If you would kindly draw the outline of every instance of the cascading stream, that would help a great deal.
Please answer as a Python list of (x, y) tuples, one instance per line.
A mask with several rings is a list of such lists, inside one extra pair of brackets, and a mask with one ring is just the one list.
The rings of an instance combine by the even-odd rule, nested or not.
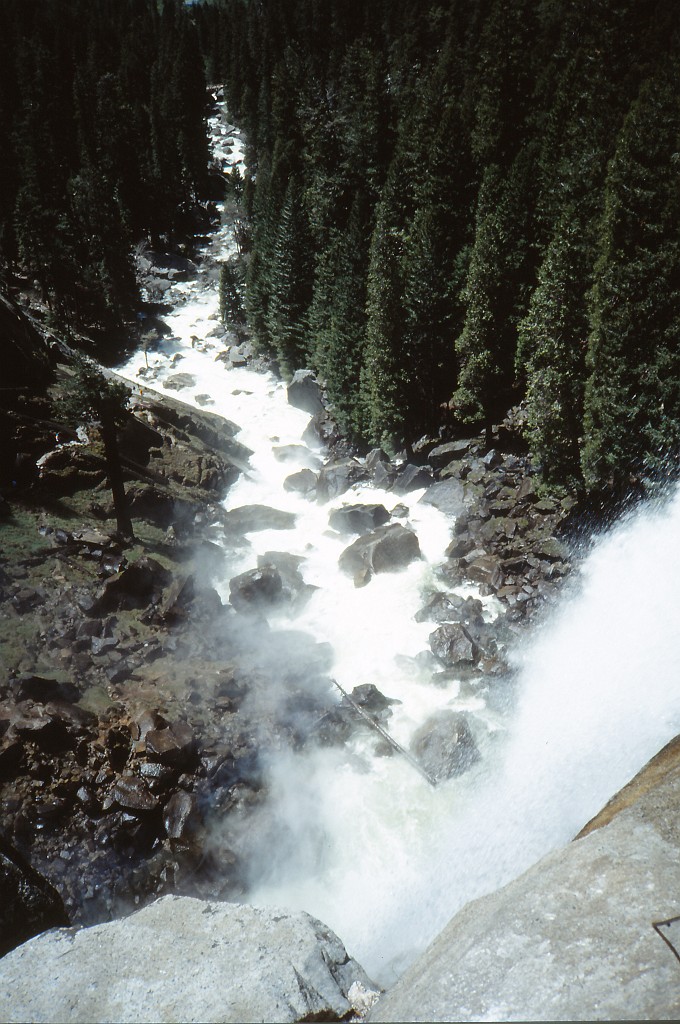
[[(362, 734), (347, 751), (329, 750), (279, 756), (269, 764), (269, 790), (279, 826), (275, 848), (249, 850), (253, 872), (251, 901), (307, 910), (331, 926), (375, 980), (387, 985), (464, 903), (509, 881), (551, 849), (567, 841), (680, 727), (680, 683), (673, 646), (680, 633), (674, 591), (680, 570), (680, 495), (675, 494), (665, 505), (638, 513), (597, 544), (584, 566), (578, 587), (534, 637), (513, 654), (519, 672), (515, 707), (509, 715), (475, 697), (461, 697), (458, 682), (436, 687), (414, 658), (425, 649), (433, 624), (413, 619), (449, 540), (451, 524), (439, 511), (418, 502), (422, 491), (402, 497), (361, 485), (325, 506), (284, 490), (283, 479), (301, 466), (319, 463), (324, 455), (300, 442), (310, 416), (287, 404), (285, 387), (270, 374), (214, 362), (220, 348), (209, 338), (218, 304), (215, 282), (174, 284), (175, 309), (166, 319), (174, 334), (149, 360), (155, 379), (138, 375), (146, 360), (139, 352), (119, 371), (140, 386), (158, 388), (178, 369), (196, 380), (178, 396), (196, 406), (196, 395), (210, 395), (211, 409), (243, 427), (237, 438), (254, 451), (250, 470), (231, 489), (224, 505), (264, 504), (296, 513), (295, 529), (249, 533), (251, 547), (230, 565), (221, 594), (228, 600), (228, 578), (255, 566), (258, 553), (284, 550), (304, 557), (303, 578), (318, 589), (293, 623), (285, 612), (269, 618), (271, 628), (299, 628), (332, 645), (336, 659), (331, 672), (346, 690), (370, 681), (389, 697), (399, 699), (387, 728), (405, 747), (416, 728), (437, 708), (452, 707), (472, 713), (483, 758), (472, 770), (433, 789), (401, 757), (375, 757), (375, 735)], [(328, 530), (329, 509), (350, 502), (404, 503), (425, 557), (398, 573), (377, 575), (361, 590), (338, 569), (338, 556), (351, 539)], [(494, 615), (494, 599), (485, 599), (487, 616)], [(222, 231), (219, 243), (225, 258), (229, 251)], [(230, 160), (240, 159), (238, 146), (232, 146)], [(285, 445), (300, 445), (281, 458)]]

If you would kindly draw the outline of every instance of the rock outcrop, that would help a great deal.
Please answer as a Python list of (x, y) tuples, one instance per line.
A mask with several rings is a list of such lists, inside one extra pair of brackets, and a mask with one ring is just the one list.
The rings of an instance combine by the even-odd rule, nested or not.
[(346, 1020), (366, 1002), (366, 994), (375, 988), (360, 966), (350, 958), (339, 939), (319, 921), (307, 915), (169, 895), (128, 918), (90, 928), (55, 930), (32, 940), (0, 961), (0, 1017), (7, 1022), (27, 1020), (85, 1022), (116, 1021), (220, 1021), (224, 1022)]
[(676, 740), (650, 763), (607, 807), (577, 840), (551, 854), (506, 887), (465, 906), (375, 1008), (371, 1021), (530, 1020), (676, 1020), (680, 1014), (680, 822), (677, 811), (680, 795), (680, 743)]

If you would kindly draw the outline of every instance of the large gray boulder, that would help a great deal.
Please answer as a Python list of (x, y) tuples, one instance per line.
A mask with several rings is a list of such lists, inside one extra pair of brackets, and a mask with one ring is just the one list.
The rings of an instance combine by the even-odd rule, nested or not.
[(642, 780), (627, 787), (602, 817), (607, 823), (551, 854), (509, 885), (464, 907), (377, 1006), (369, 1019), (377, 1021), (528, 1020), (675, 1020), (680, 1018), (680, 762), (677, 742), (670, 747), (671, 769), (664, 772), (656, 758), (641, 775)]
[(308, 369), (303, 369), (295, 371), (291, 381), (287, 388), (287, 398), (289, 404), (306, 412), (313, 416), (317, 414), (323, 414), (325, 410), (323, 405), (320, 387), (312, 371)]
[(397, 523), (382, 526), (372, 532), (360, 537), (342, 552), (339, 558), (340, 569), (356, 577), (361, 572), (375, 573), (398, 571), (421, 557), (418, 539), (415, 533)]
[(168, 895), (128, 918), (84, 929), (60, 929), (38, 936), (0, 960), (0, 1018), (4, 1021), (134, 1022), (205, 1021), (236, 1022), (266, 1021), (339, 1020), (352, 1015), (352, 998), (375, 988), (359, 965), (348, 956), (341, 942), (325, 925), (308, 915)]

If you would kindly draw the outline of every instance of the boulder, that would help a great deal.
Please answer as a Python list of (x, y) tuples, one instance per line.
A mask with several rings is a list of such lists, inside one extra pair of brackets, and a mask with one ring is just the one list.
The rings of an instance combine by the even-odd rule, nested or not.
[[(392, 715), (391, 705), (402, 703), (398, 699), (386, 697), (373, 683), (365, 683), (354, 687), (351, 693), (352, 700), (375, 720), (382, 723)], [(340, 706), (352, 707), (344, 696)]]
[(465, 497), (465, 488), (462, 482), (456, 478), (449, 478), (438, 481), (430, 486), (420, 500), (421, 502), (432, 505), (448, 516), (454, 517), (463, 512)]
[(242, 534), (270, 529), (281, 530), (292, 529), (295, 524), (296, 517), (294, 513), (280, 510), (264, 505), (255, 504), (251, 505), (241, 506), (226, 512), (223, 519), (225, 527), (228, 531)]
[(429, 775), (438, 780), (443, 780), (462, 774), (471, 768), (481, 758), (465, 713), (445, 709), (436, 712), (414, 733), (410, 745), (410, 750)]
[(471, 597), (462, 598), (456, 593), (448, 594), (441, 592), (436, 592), (428, 601), (414, 616), (415, 620), (419, 622), (431, 620), (442, 623), (459, 623), (479, 625), (483, 624), (483, 605), (480, 601)]
[(286, 601), (294, 604), (298, 609), (318, 589), (316, 586), (306, 583), (299, 568), (305, 560), (303, 556), (297, 556), (288, 552), (274, 551), (269, 551), (257, 557), (258, 568), (274, 568), (279, 574), (282, 584), (281, 596)]
[(325, 413), (324, 406), (321, 397), (321, 389), (312, 371), (308, 369), (302, 369), (296, 371), (287, 389), (287, 396), (289, 404), (308, 413), (312, 416)]
[(298, 493), (306, 497), (312, 498), (316, 495), (317, 481), (317, 474), (308, 468), (304, 468), (291, 474), (285, 478), (283, 486), (285, 491)]
[[(23, 942), (48, 929), (67, 926), (69, 922), (61, 897), (55, 888), (26, 861), (24, 857), (0, 836), (0, 958)], [(5, 1008), (0, 1015), (9, 1020), (9, 1009)]]
[(363, 480), (367, 479), (367, 472), (364, 466), (354, 459), (348, 459), (329, 463), (322, 467), (318, 475), (317, 484), (317, 497), (320, 502), (325, 502), (337, 497), (345, 492), (354, 484)]
[(163, 824), (168, 838), (178, 840), (182, 839), (191, 831), (197, 816), (197, 801), (194, 794), (178, 790), (169, 799), (163, 810)]
[(313, 415), (309, 423), (302, 436), (302, 440), (307, 444), (315, 445), (320, 443), (329, 447), (340, 437), (337, 424), (326, 410)]
[(174, 722), (162, 728), (148, 730), (145, 736), (146, 752), (150, 759), (158, 761), (162, 764), (171, 767), (186, 768), (192, 765), (195, 760), (195, 751), (196, 743), (193, 729), (185, 722)]
[(382, 504), (355, 504), (353, 505), (345, 505), (332, 511), (329, 516), (329, 525), (340, 533), (364, 533), (372, 530), (388, 522), (391, 516)]
[(356, 576), (367, 570), (371, 573), (391, 572), (400, 570), (421, 557), (417, 535), (400, 524), (395, 523), (382, 526), (370, 533), (360, 537), (341, 553), (339, 560), (340, 568), (349, 575)]
[(444, 623), (430, 634), (429, 641), (432, 652), (446, 667), (453, 668), (460, 665), (469, 665), (475, 663), (479, 654), (478, 647), (467, 629), (460, 622)]
[(428, 461), (433, 469), (439, 469), (444, 467), (454, 461), (458, 461), (470, 453), (472, 446), (477, 443), (476, 439), (469, 439), (455, 440), (435, 447), (428, 453)]
[(230, 580), (230, 602), (237, 611), (252, 611), (276, 605), (283, 598), (283, 582), (280, 572), (273, 565), (266, 565), (248, 570)]
[(163, 588), (171, 581), (171, 574), (158, 562), (147, 556), (143, 556), (122, 571), (111, 577), (104, 584), (92, 609), (92, 614), (97, 615), (117, 611), (144, 608), (153, 600), (159, 600)]
[(195, 387), (197, 380), (195, 376), (186, 372), (170, 375), (163, 383), (164, 389), (180, 391), (191, 387)]
[(112, 1020), (123, 1022), (165, 1021), (284, 1022), (351, 1019), (354, 1008), (350, 991), (363, 998), (376, 987), (328, 928), (309, 915), (170, 895), (123, 919), (83, 929), (58, 930), (33, 940), (0, 961), (0, 1017), (5, 1020), (67, 1020), (72, 1023)]
[(427, 467), (419, 466), (407, 463), (398, 471), (396, 479), (393, 484), (392, 489), (399, 494), (405, 494), (423, 488), (428, 488), (433, 482), (433, 478), (431, 470)]

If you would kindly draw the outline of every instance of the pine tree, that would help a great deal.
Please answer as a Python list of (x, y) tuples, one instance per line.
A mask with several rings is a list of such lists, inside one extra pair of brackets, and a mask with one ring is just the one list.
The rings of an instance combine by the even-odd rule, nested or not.
[(608, 173), (600, 245), (592, 294), (591, 329), (587, 357), (589, 375), (586, 386), (582, 464), (588, 488), (611, 487), (617, 492), (628, 488), (632, 476), (661, 470), (667, 457), (680, 451), (680, 200), (678, 189), (678, 140), (680, 136), (680, 103), (677, 92), (678, 59), (665, 61), (655, 76), (645, 80), (625, 120)]
[(110, 381), (92, 361), (80, 357), (75, 361), (73, 377), (66, 397), (60, 407), (60, 414), (75, 423), (87, 422), (99, 424), (106, 459), (109, 485), (111, 489), (117, 524), (117, 531), (121, 538), (131, 543), (135, 538), (124, 483), (124, 479), (117, 439), (118, 429), (126, 422), (129, 393), (124, 384)]

